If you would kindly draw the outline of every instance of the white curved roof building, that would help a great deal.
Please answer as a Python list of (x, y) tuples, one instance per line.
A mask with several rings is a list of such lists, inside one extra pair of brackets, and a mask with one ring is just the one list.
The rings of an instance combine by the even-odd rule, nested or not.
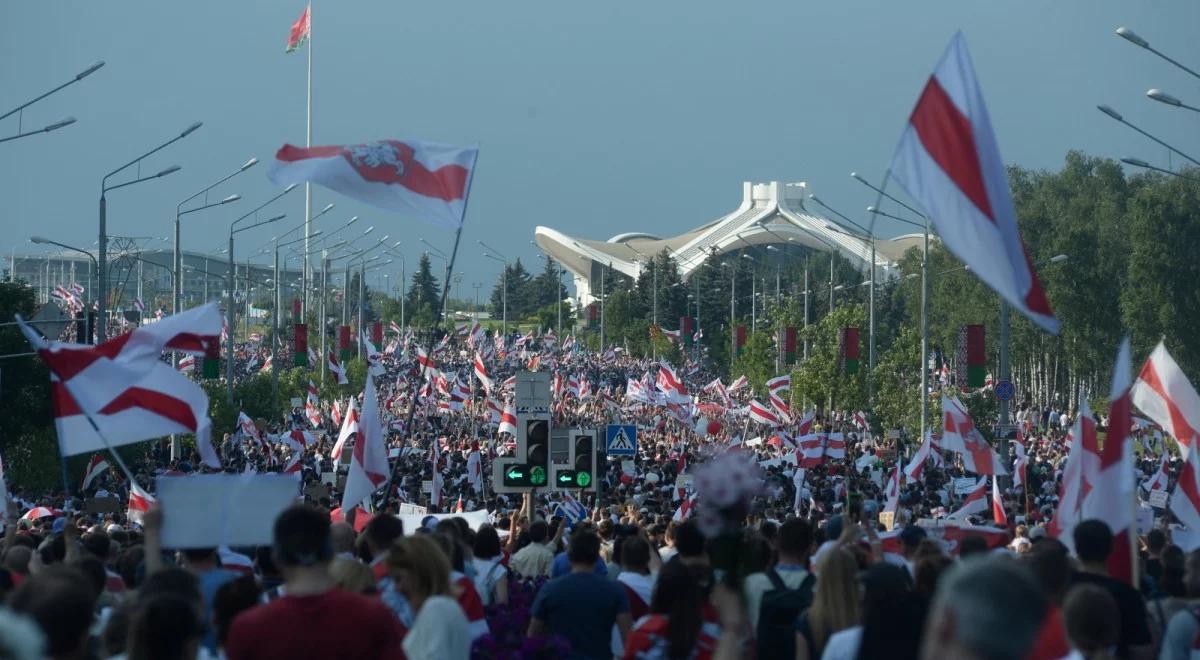
[[(585, 305), (592, 301), (590, 282), (602, 273), (605, 265), (632, 278), (637, 278), (647, 259), (667, 248), (673, 255), (685, 280), (709, 258), (748, 247), (787, 244), (797, 244), (816, 251), (834, 250), (864, 271), (868, 272), (871, 253), (870, 241), (858, 233), (834, 224), (805, 207), (806, 183), (759, 183), (743, 182), (743, 201), (734, 211), (688, 232), (669, 238), (643, 232), (620, 233), (607, 240), (576, 238), (544, 226), (535, 227), (535, 239), (538, 246), (573, 274), (579, 301)], [(921, 234), (912, 234), (876, 241), (876, 270), (881, 278), (893, 277), (893, 266), (908, 248), (921, 245)]]

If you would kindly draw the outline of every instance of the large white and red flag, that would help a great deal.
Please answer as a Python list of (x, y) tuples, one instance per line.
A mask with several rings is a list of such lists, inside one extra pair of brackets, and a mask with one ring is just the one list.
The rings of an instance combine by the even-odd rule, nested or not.
[(657, 389), (661, 391), (669, 402), (678, 403), (691, 403), (691, 398), (683, 381), (669, 364), (664, 361), (660, 363), (656, 383)]
[(744, 375), (740, 376), (728, 386), (727, 391), (730, 393), (735, 392), (747, 386), (749, 382), (747, 376)]
[(339, 193), (379, 208), (413, 215), (426, 222), (448, 228), (457, 228), (462, 224), (471, 177), (478, 151), (476, 147), (462, 147), (409, 139), (397, 140), (380, 140), (366, 144), (302, 147), (286, 144), (277, 151), (269, 176), (272, 183), (282, 186), (304, 182), (316, 183)]
[(769, 392), (776, 393), (790, 389), (791, 381), (791, 374), (786, 374), (772, 378), (766, 381)]
[(957, 453), (961, 456), (964, 469), (979, 475), (1007, 474), (1007, 470), (998, 455), (980, 434), (962, 403), (954, 397), (943, 396), (943, 429), (942, 448)]
[[(1136, 539), (1136, 523), (1133, 504), (1135, 495), (1133, 439), (1132, 435), (1131, 372), (1129, 340), (1125, 339), (1120, 346), (1114, 369), (1110, 394), (1109, 422), (1104, 443), (1096, 446), (1096, 459), (1087, 461), (1095, 472), (1088, 475), (1090, 487), (1085, 493), (1081, 512), (1083, 519), (1098, 519), (1107, 524), (1113, 535), (1113, 547), (1107, 561), (1109, 576), (1132, 585), (1134, 555), (1132, 549)], [(1084, 443), (1085, 452), (1090, 449), (1089, 444)]]
[(1132, 403), (1177, 440), (1184, 456), (1192, 449), (1200, 432), (1200, 397), (1161, 341), (1149, 356), (1132, 388)]
[(366, 354), (368, 365), (368, 373), (373, 376), (381, 376), (385, 374), (385, 369), (382, 363), (382, 356), (375, 345), (371, 342), (365, 331), (360, 331), (360, 340)]
[(466, 465), (467, 471), (467, 479), (472, 489), (476, 492), (482, 492), (483, 488), (482, 467), (481, 454), (478, 441), (472, 443), (471, 449), (467, 457)]
[(1156, 490), (1166, 490), (1169, 483), (1168, 459), (1169, 455), (1168, 451), (1163, 451), (1160, 457), (1160, 465), (1157, 471), (1151, 477), (1141, 484), (1141, 488), (1148, 492), (1152, 492)]
[(969, 490), (967, 492), (960, 508), (947, 516), (947, 519), (959, 519), (986, 511), (988, 507), (988, 478), (985, 476), (980, 478), (979, 482)]
[(1051, 523), (1051, 533), (1073, 550), (1073, 529), (1083, 518), (1083, 503), (1092, 487), (1098, 461), (1099, 449), (1095, 421), (1091, 416), (1090, 409), (1085, 397), (1081, 397), (1079, 414), (1067, 437), (1068, 455), (1062, 470), (1058, 507)]
[(363, 397), (362, 412), (342, 499), (342, 511), (351, 510), (366, 499), (386, 482), (388, 477), (388, 461), (387, 450), (375, 387), (372, 378), (367, 378)]
[(160, 359), (164, 349), (202, 354), (209, 343), (215, 343), (220, 330), (220, 314), (214, 305), (205, 305), (135, 330), (95, 346), (46, 341), (21, 321), (21, 329), (51, 370), (52, 406), (62, 455), (71, 455), (103, 450), (108, 447), (133, 443), (174, 433), (193, 433), (201, 449), (211, 446), (208, 398), (198, 385)]
[(962, 32), (954, 36), (921, 94), (905, 128), (890, 165), (891, 176), (925, 209), (945, 246), (1004, 299), (1045, 330), (1057, 334), (1059, 326), (1021, 239), (1003, 162)]

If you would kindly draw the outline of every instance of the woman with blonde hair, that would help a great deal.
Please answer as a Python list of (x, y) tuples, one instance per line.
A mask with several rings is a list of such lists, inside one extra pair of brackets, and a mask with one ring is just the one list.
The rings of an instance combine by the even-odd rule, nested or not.
[(388, 558), (389, 569), (398, 589), (408, 600), (415, 614), (415, 619), (403, 642), (403, 649), (409, 660), (466, 660), (470, 653), (471, 636), (468, 623), (457, 601), (449, 596), (451, 567), (449, 561), (437, 543), (426, 534), (399, 538), (391, 548)]
[(799, 618), (796, 625), (796, 660), (816, 660), (820, 658), (827, 642), (834, 633), (860, 624), (860, 588), (858, 578), (858, 564), (855, 556), (844, 548), (837, 548), (827, 552), (818, 564), (819, 579), (815, 590), (812, 604)]

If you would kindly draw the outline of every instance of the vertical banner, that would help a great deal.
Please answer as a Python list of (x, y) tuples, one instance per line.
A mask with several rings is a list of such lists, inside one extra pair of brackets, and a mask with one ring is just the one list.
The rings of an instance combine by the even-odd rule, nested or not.
[(588, 326), (593, 326), (597, 325), (598, 321), (598, 307), (596, 303), (592, 303), (587, 306), (588, 322)]
[(841, 346), (840, 348), (841, 368), (843, 374), (852, 375), (859, 373), (860, 347), (859, 327), (847, 327), (842, 330)]
[(300, 323), (302, 319), (301, 318), (301, 300), (297, 298), (293, 300), (292, 311), (292, 315), (293, 323)]
[(308, 365), (307, 325), (303, 323), (298, 323), (294, 325), (294, 341), (293, 339), (294, 366), (304, 367)]
[(957, 368), (958, 384), (961, 389), (983, 388), (985, 384), (987, 371), (986, 363), (985, 326), (978, 324), (960, 326), (958, 335)]
[(686, 347), (691, 347), (693, 340), (694, 328), (693, 319), (687, 315), (683, 317), (680, 317), (679, 326), (682, 344)]
[(220, 342), (214, 341), (209, 341), (205, 348), (205, 352), (202, 363), (202, 377), (205, 379), (216, 379), (220, 377), (220, 353), (221, 347)]
[(788, 326), (783, 329), (783, 342), (784, 360), (785, 364), (794, 364), (796, 360), (796, 341), (797, 335), (795, 326)]
[(735, 340), (736, 352), (740, 357), (746, 342), (746, 329), (744, 324), (738, 324), (735, 329)]
[(371, 342), (375, 345), (378, 350), (382, 350), (383, 332), (383, 327), (381, 322), (377, 321), (372, 323), (371, 324)]
[(337, 337), (338, 341), (339, 357), (344, 367), (347, 360), (349, 360), (351, 352), (350, 347), (350, 325), (339, 325)]

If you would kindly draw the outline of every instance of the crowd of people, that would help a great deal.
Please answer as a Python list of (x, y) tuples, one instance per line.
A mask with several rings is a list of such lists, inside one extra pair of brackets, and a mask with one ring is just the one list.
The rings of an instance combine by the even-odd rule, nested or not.
[[(332, 457), (348, 400), (319, 402), (316, 416), (299, 409), (229, 431), (217, 445), (224, 471), (299, 472), (298, 502), (275, 519), (269, 547), (162, 548), (161, 527), (172, 511), (89, 513), (85, 502), (97, 495), (129, 496), (129, 481), (116, 467), (90, 480), (86, 492), (43, 494), (17, 489), (9, 493), (0, 588), (0, 657), (107, 658), (633, 658), (1186, 658), (1200, 637), (1200, 555), (1172, 545), (1165, 512), (1138, 536), (1136, 579), (1130, 584), (1107, 575), (1115, 537), (1104, 522), (1087, 519), (1059, 538), (1052, 522), (1059, 500), (1071, 416), (1051, 406), (1020, 407), (1021, 441), (1005, 461), (1023, 476), (1001, 489), (1002, 518), (989, 509), (953, 518), (963, 499), (960, 483), (976, 479), (953, 453), (945, 452), (900, 486), (899, 508), (883, 519), (888, 476), (906, 464), (919, 443), (891, 440), (852, 411), (822, 411), (804, 422), (846, 438), (845, 456), (804, 463), (785, 427), (768, 429), (745, 416), (752, 388), (726, 388), (701, 364), (684, 361), (677, 376), (695, 399), (687, 410), (628, 395), (633, 386), (654, 388), (658, 361), (611, 349), (601, 355), (548, 338), (494, 339), (451, 335), (429, 354), (447, 383), (430, 380), (410, 337), (398, 336), (375, 357), (393, 479), (363, 507), (340, 507), (346, 459)], [(555, 374), (553, 425), (596, 429), (615, 422), (638, 425), (638, 453), (633, 459), (607, 458), (594, 492), (496, 493), (490, 462), (513, 451), (512, 437), (496, 424), (514, 373), (531, 365)], [(754, 482), (718, 521), (695, 512), (695, 483), (733, 455)], [(173, 458), (164, 441), (129, 466), (134, 480), (152, 494), (156, 480), (209, 471), (192, 452)], [(1139, 433), (1141, 480), (1165, 470), (1168, 489), (1182, 468), (1163, 442)], [(477, 356), (486, 364), (491, 392), (470, 380)], [(250, 344), (238, 347), (242, 361), (265, 362), (265, 350)], [(311, 433), (312, 443), (284, 442), (292, 428)], [(461, 381), (471, 393), (459, 402), (452, 393)], [(475, 460), (482, 464), (482, 480), (470, 475)], [(48, 515), (20, 515), (40, 506)], [(804, 414), (792, 414), (792, 432)]]

